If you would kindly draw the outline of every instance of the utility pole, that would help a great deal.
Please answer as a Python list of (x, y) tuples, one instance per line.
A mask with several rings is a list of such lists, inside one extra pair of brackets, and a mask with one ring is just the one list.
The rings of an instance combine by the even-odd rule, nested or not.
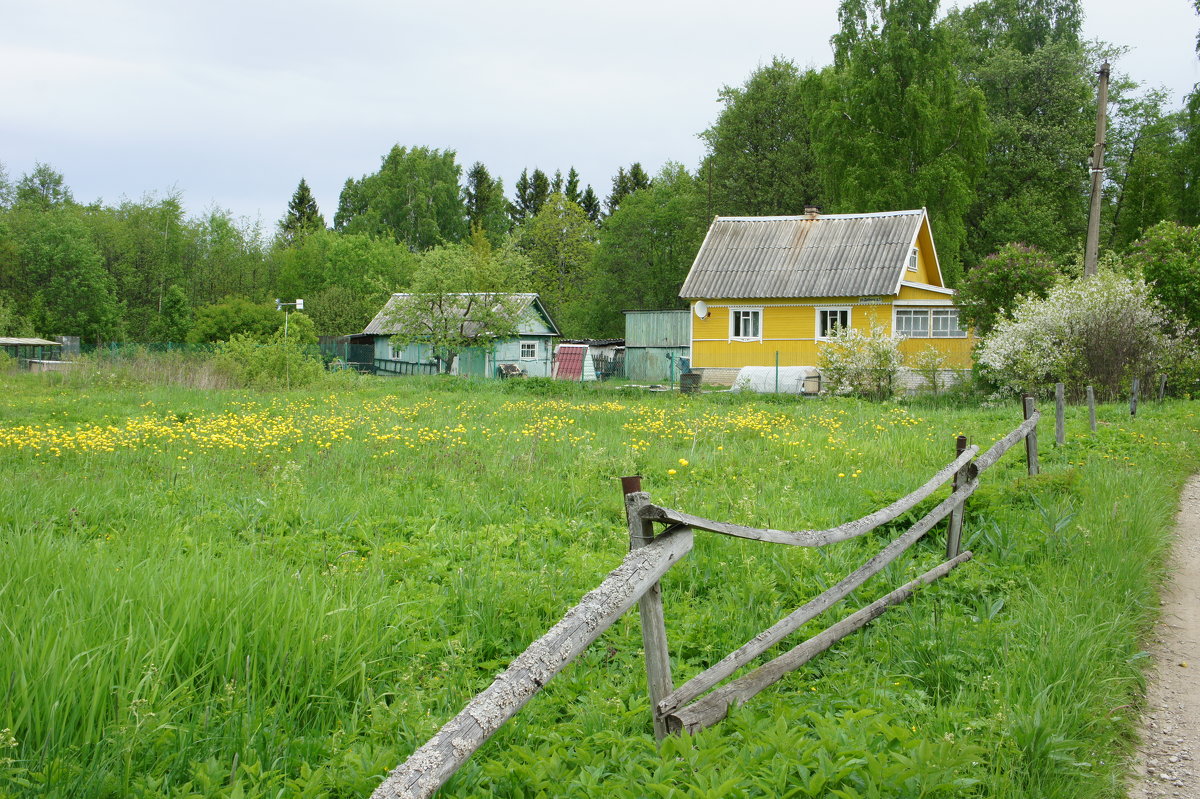
[(1109, 71), (1109, 65), (1107, 61), (1101, 65), (1099, 73), (1098, 101), (1095, 142), (1090, 160), (1091, 184), (1091, 200), (1086, 244), (1085, 249), (1084, 277), (1095, 275), (1097, 270), (1100, 216), (1104, 170), (1104, 158), (1106, 117)]

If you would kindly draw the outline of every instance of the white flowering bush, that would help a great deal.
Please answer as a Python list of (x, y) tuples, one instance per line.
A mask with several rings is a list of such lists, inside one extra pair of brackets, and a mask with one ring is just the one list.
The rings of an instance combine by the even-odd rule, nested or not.
[(1014, 310), (1012, 319), (999, 322), (976, 350), (976, 359), (986, 376), (997, 384), (1014, 392), (1045, 393), (1050, 385), (1060, 381), (1077, 388), (1089, 384), (1114, 397), (1132, 377), (1145, 379), (1167, 370), (1181, 355), (1179, 344), (1166, 333), (1168, 315), (1152, 297), (1146, 282), (1111, 271), (1102, 271), (1091, 277), (1058, 284), (1043, 298), (1026, 298)]
[(879, 400), (895, 395), (902, 358), (899, 348), (900, 337), (889, 334), (876, 322), (868, 333), (852, 328), (840, 328), (831, 333), (820, 349), (819, 366), (825, 388), (834, 393), (848, 392)]

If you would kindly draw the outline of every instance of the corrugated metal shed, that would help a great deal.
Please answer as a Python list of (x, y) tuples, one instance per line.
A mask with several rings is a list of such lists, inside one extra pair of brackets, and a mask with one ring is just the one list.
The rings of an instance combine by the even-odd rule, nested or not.
[(830, 297), (891, 294), (896, 291), (899, 277), (926, 214), (924, 209), (881, 213), (817, 215), (778, 217), (718, 217), (711, 226), (679, 294), (686, 299), (741, 298)]

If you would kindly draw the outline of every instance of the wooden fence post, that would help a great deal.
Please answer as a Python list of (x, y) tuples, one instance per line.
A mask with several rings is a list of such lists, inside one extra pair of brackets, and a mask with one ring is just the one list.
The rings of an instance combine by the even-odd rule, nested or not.
[[(958, 556), (961, 545), (961, 532), (965, 505), (965, 501), (953, 509), (950, 514), (947, 535), (947, 559), (952, 559)], [(953, 476), (952, 491), (957, 491), (967, 481), (967, 465), (965, 465)], [(956, 440), (956, 458), (962, 454), (967, 448), (967, 436), (959, 435)]]
[[(1034, 426), (1026, 437), (1026, 448), (1028, 473), (1031, 477), (1039, 473), (1038, 459), (1038, 451), (1036, 426)], [(1024, 419), (1028, 420), (1034, 414), (1034, 398), (1029, 394), (1022, 394)]]
[(1055, 388), (1055, 400), (1056, 404), (1055, 419), (1055, 438), (1056, 446), (1063, 446), (1065, 442), (1065, 408), (1064, 385), (1062, 382), (1057, 382)]
[(1095, 401), (1095, 396), (1093, 387), (1089, 384), (1086, 389), (1088, 409), (1089, 409), (1089, 423), (1091, 432), (1096, 432), (1097, 427)]
[[(673, 691), (673, 686), (660, 584), (657, 580), (642, 596), (638, 602), (639, 614), (641, 622), (650, 704), (655, 738), (662, 741), (669, 733), (666, 720), (657, 712), (658, 703)], [(640, 509), (649, 503), (648, 495), (641, 492), (641, 476), (621, 477), (630, 538), (630, 551), (646, 546), (653, 539), (653, 522), (644, 520), (639, 515)]]
[(1161, 375), (1159, 384), (1158, 393), (1158, 402), (1163, 402), (1165, 395), (1165, 390), (1167, 382), (1167, 375)]
[(1130, 411), (1131, 417), (1136, 417), (1139, 395), (1139, 378), (1133, 378), (1132, 381), (1130, 401)]

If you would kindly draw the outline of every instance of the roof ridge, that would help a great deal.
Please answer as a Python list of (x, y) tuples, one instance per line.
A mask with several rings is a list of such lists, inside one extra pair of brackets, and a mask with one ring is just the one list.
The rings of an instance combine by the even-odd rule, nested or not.
[(893, 217), (925, 213), (925, 208), (893, 211), (835, 214), (756, 216), (717, 216), (713, 221), (750, 222), (799, 221), (816, 221), (824, 219), (857, 219)]

